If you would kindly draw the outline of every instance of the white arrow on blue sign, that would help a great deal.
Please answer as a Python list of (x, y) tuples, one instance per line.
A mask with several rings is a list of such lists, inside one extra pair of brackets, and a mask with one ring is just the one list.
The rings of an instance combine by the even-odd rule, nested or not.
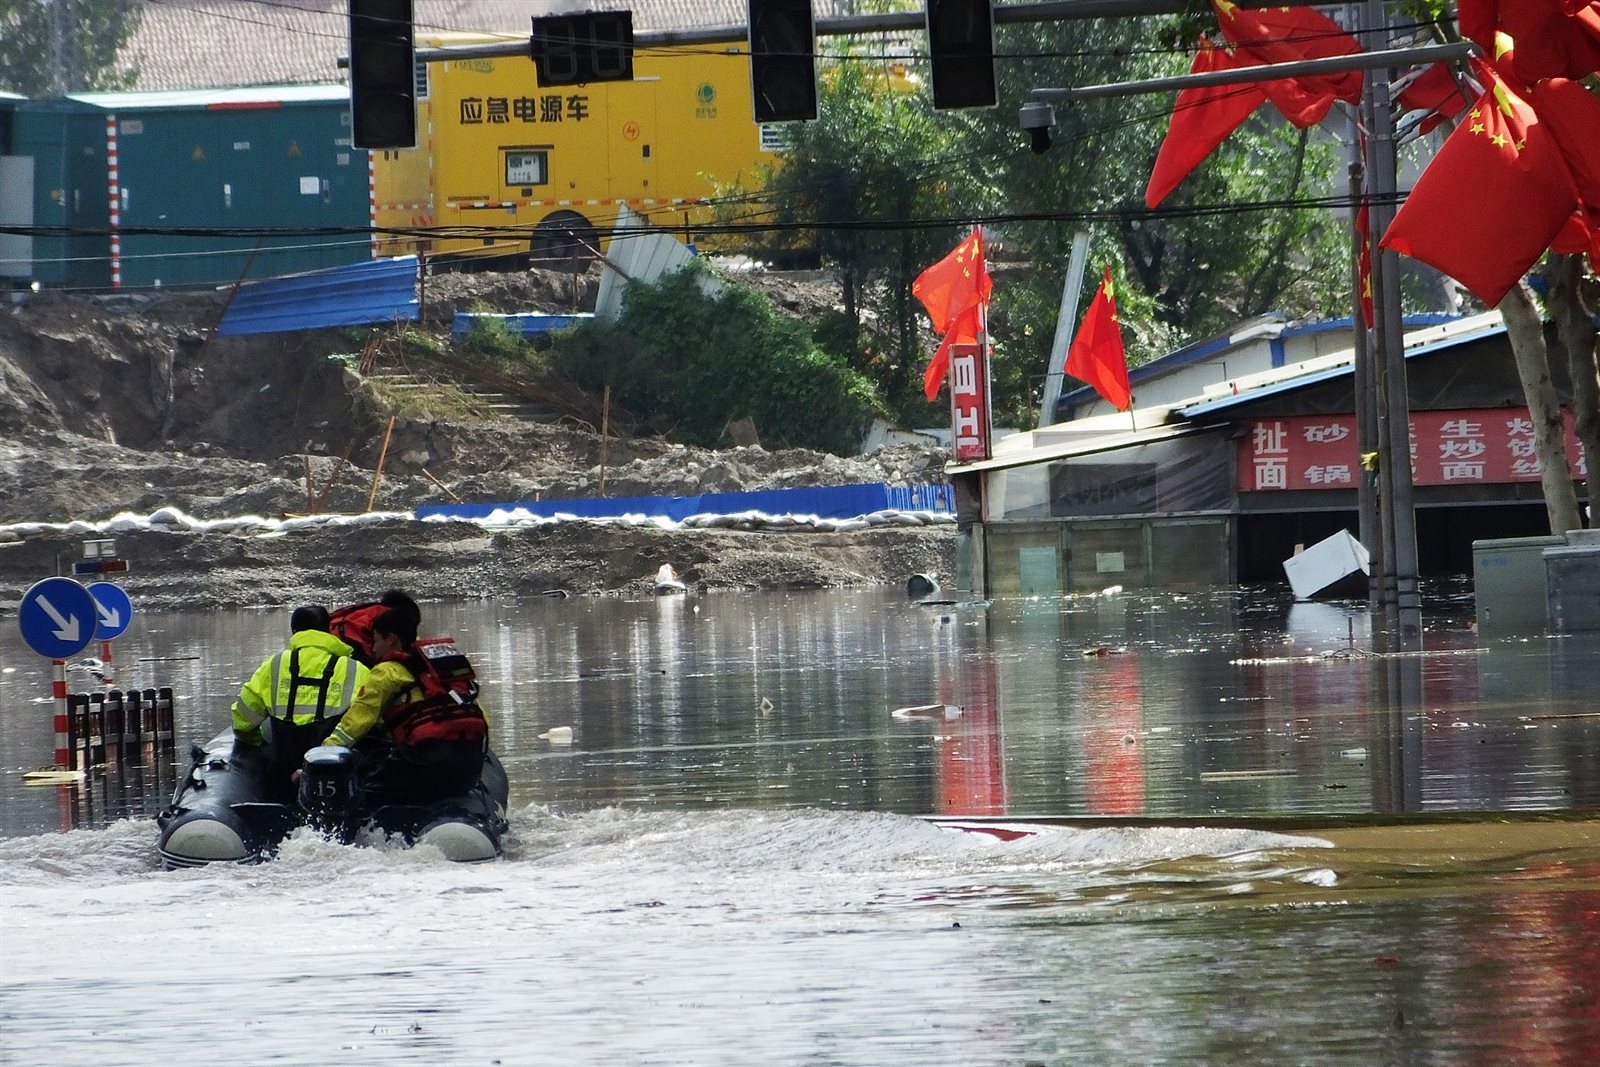
[(75, 581), (65, 577), (51, 577), (37, 582), (23, 595), (18, 610), (19, 625), (25, 642), (36, 652), (51, 659), (66, 659), (82, 651), (92, 641), (98, 621), (96, 604), (90, 593)]
[(97, 624), (94, 637), (103, 641), (113, 640), (127, 630), (133, 615), (133, 608), (127, 593), (114, 583), (101, 581), (89, 584), (87, 590), (94, 601), (97, 609)]

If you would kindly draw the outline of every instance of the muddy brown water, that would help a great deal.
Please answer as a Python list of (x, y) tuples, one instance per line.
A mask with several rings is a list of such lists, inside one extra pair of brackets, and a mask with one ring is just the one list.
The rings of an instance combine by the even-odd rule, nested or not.
[[(182, 1055), (198, 1032), (221, 1035), (240, 1064), (333, 1055), (363, 1063), (616, 1061), (651, 1064), (1592, 1063), (1600, 1051), (1595, 925), (1600, 912), (1600, 841), (1588, 816), (1600, 790), (1599, 642), (1586, 638), (1478, 641), (1464, 590), (1441, 586), (1430, 595), (1421, 650), (1386, 654), (1369, 638), (1362, 604), (1293, 604), (1263, 591), (918, 606), (894, 590), (662, 598), (494, 601), (425, 605), (432, 628), (454, 632), (478, 663), (514, 787), (507, 859), (472, 868), (392, 849), (344, 849), (299, 837), (263, 867), (161, 873), (153, 859), (155, 784), (98, 772), (81, 786), (23, 787), (19, 772), (50, 760), (49, 665), (0, 631), (0, 914), (0, 1060), (123, 1063)], [(237, 682), (282, 636), (279, 612), (142, 615), (113, 651), (120, 682), (177, 689), (179, 735), (199, 739), (222, 725)], [(1022, 837), (948, 830), (923, 815), (1027, 825)], [(540, 736), (570, 726), (570, 746)], [(248, 962), (220, 945), (252, 944)]]

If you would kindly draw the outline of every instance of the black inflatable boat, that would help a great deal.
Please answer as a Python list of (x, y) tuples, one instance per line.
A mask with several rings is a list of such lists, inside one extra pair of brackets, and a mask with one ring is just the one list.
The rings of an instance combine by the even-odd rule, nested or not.
[(448, 859), (463, 862), (482, 862), (500, 855), (502, 838), (507, 829), (508, 780), (499, 759), (488, 751), (478, 783), (468, 794), (425, 805), (388, 805), (367, 811), (361, 803), (352, 750), (329, 745), (308, 752), (297, 791), (274, 784), (262, 749), (235, 748), (231, 729), (191, 750), (191, 766), (178, 783), (170, 804), (158, 816), (158, 849), (166, 869), (199, 866), (214, 862), (255, 862), (271, 857), (284, 837), (300, 826), (310, 825), (330, 837), (350, 844), (363, 832), (375, 830), (411, 845), (424, 844), (439, 848)]

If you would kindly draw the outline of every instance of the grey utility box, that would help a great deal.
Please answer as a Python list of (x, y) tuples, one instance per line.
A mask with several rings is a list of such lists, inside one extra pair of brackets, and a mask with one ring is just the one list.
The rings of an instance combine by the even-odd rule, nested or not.
[(1546, 550), (1564, 550), (1568, 542), (1558, 535), (1477, 540), (1472, 543), (1475, 599), (1479, 634), (1488, 638), (1545, 633), (1551, 626), (1552, 617), (1547, 595), (1547, 575)]
[(1544, 549), (1549, 627), (1553, 633), (1566, 634), (1600, 630), (1600, 536), (1600, 531), (1580, 530), (1569, 533), (1560, 545)]

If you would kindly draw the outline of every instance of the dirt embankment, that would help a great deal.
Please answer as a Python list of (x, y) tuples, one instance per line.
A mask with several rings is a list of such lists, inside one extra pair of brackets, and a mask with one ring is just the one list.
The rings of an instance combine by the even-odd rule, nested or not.
[[(800, 450), (694, 450), (653, 438), (609, 439), (605, 444), (584, 420), (530, 421), (492, 417), (397, 418), (385, 451), (388, 415), (358, 383), (352, 332), (328, 331), (232, 338), (212, 335), (224, 298), (212, 294), (96, 300), (41, 292), (0, 313), (0, 523), (90, 521), (172, 507), (200, 518), (407, 510), (452, 499), (495, 502), (599, 495), (602, 472), (607, 496), (686, 494), (874, 481), (900, 485), (942, 481), (942, 451), (905, 446), (851, 459)], [(394, 523), (314, 529), (273, 537), (152, 531), (119, 536), (119, 548), (135, 568), (121, 582), (148, 607), (272, 604), (348, 597), (399, 584), (426, 598), (564, 592), (645, 591), (659, 564), (670, 563), (691, 583), (710, 588), (785, 588), (898, 582), (918, 571), (949, 575), (954, 563), (951, 527), (893, 527), (846, 534), (681, 532), (580, 524), (492, 533), (471, 524)], [(425, 328), (446, 331), (457, 309), (565, 311), (592, 299), (593, 278), (528, 273), (431, 277), (425, 292)], [(83, 536), (57, 533), (0, 545), (0, 602), (13, 603), (30, 582), (68, 567)], [(826, 285), (768, 278), (779, 304), (798, 314), (815, 313), (831, 299)]]

